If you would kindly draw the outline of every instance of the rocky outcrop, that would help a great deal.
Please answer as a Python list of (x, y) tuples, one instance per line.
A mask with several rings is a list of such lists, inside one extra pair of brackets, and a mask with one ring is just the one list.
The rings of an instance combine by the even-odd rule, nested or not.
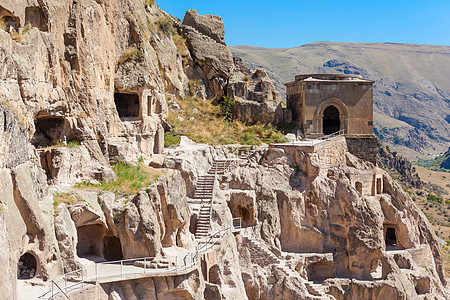
[(405, 183), (410, 185), (416, 188), (422, 188), (424, 183), (421, 180), (415, 169), (410, 161), (400, 155), (396, 152), (391, 152), (389, 148), (378, 142), (377, 163), (381, 168), (388, 170), (392, 170), (397, 172), (401, 175), (400, 180)]
[(235, 57), (235, 64), (239, 66), (239, 70), (234, 73), (227, 87), (227, 93), (234, 96), (236, 102), (233, 108), (233, 117), (247, 124), (253, 124), (258, 122), (268, 124), (277, 123), (282, 120), (281, 95), (275, 88), (264, 70), (258, 69), (253, 72), (244, 66), (239, 58)]
[[(357, 298), (381, 299), (387, 295), (396, 299), (413, 299), (418, 294), (443, 295), (444, 277), (442, 271), (442, 261), (438, 251), (438, 243), (427, 219), (388, 174), (348, 153), (342, 158), (338, 144), (334, 144), (325, 151), (335, 152), (335, 160), (326, 165), (319, 164), (318, 172), (308, 172), (306, 166), (314, 164), (315, 153), (308, 154), (299, 149), (271, 149), (263, 155), (256, 153), (248, 167), (237, 168), (231, 175), (223, 177), (225, 186), (231, 195), (242, 194), (242, 190), (256, 193), (257, 221), (250, 234), (263, 241), (274, 254), (293, 263), (293, 268), (307, 281), (320, 282), (327, 292), (337, 299), (347, 299), (348, 295), (353, 295)], [(258, 277), (273, 266), (251, 262), (242, 278), (247, 282), (246, 289), (254, 298), (267, 299), (278, 289), (279, 279), (261, 281)], [(233, 216), (252, 216), (249, 205), (246, 211), (232, 209)], [(240, 197), (232, 196), (229, 204), (231, 208), (239, 206), (242, 201)], [(245, 249), (240, 249), (240, 260), (248, 261)], [(407, 268), (396, 255), (408, 256)], [(415, 278), (424, 278), (424, 290)], [(355, 278), (351, 286), (342, 278)], [(321, 258), (325, 253), (331, 257), (326, 260)], [(320, 161), (325, 159), (326, 152), (322, 152)], [(429, 286), (425, 281), (434, 282)], [(427, 260), (426, 269), (422, 267)], [(376, 283), (369, 286), (368, 281)], [(304, 253), (309, 253), (307, 260)], [(279, 290), (290, 288), (286, 286)]]
[(193, 27), (202, 34), (209, 37), (218, 43), (225, 45), (225, 33), (224, 24), (220, 16), (206, 15), (199, 15), (196, 10), (191, 9), (187, 11), (184, 17), (183, 21), (183, 25), (187, 25)]
[(5, 141), (0, 151), (0, 191), (2, 195), (1, 199), (0, 224), (0, 248), (2, 264), (4, 272), (4, 278), (0, 284), (0, 288), (3, 292), (2, 297), (13, 299), (17, 298), (17, 292), (16, 288), (18, 275), (24, 278), (36, 277), (47, 280), (53, 276), (62, 272), (61, 260), (52, 226), (52, 211), (45, 177), (39, 163), (38, 157), (34, 149), (28, 142), (16, 114), (0, 105), (0, 113), (3, 125), (0, 130), (0, 140)]
[(224, 93), (236, 100), (233, 110), (233, 117), (245, 123), (253, 124), (257, 122), (266, 123), (276, 123), (281, 121), (281, 95), (275, 89), (271, 81), (263, 70), (250, 71), (239, 58), (233, 57), (224, 40), (224, 26), (221, 17), (207, 15), (201, 16), (193, 9), (186, 12), (182, 25), (178, 24), (180, 31), (185, 35), (192, 58), (185, 65), (188, 77), (192, 80), (200, 80), (206, 91), (206, 96), (220, 101)]

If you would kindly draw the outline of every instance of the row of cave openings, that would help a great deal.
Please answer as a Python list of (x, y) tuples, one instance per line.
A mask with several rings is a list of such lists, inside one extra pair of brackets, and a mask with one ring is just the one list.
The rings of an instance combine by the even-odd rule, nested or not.
[[(94, 260), (102, 259), (100, 260), (112, 261), (123, 260), (122, 246), (119, 238), (115, 236), (108, 236), (104, 235), (105, 229), (100, 225), (85, 225), (77, 228), (78, 241), (77, 248), (77, 256)], [(38, 261), (33, 253), (29, 252), (25, 252), (19, 259), (17, 266), (17, 278), (25, 280), (35, 277), (38, 269)], [(98, 238), (99, 236), (104, 238)]]
[[(41, 7), (37, 6), (30, 6), (25, 8), (25, 24), (37, 28), (41, 31), (48, 31), (48, 16), (44, 12)], [(1, 6), (0, 7), (0, 22), (2, 29), (10, 33), (19, 32), (21, 27), (20, 20), (17, 16), (15, 16), (8, 10)]]
[[(34, 135), (31, 140), (31, 143), (36, 147), (46, 147), (54, 145), (60, 141), (70, 142), (71, 141), (78, 141), (79, 139), (76, 132), (70, 128), (70, 125), (63, 116), (58, 116), (50, 115), (43, 111), (37, 114), (34, 119), (35, 131)], [(114, 95), (114, 102), (119, 116), (123, 121), (128, 120), (138, 119), (140, 114), (140, 98), (138, 94), (134, 93), (120, 93), (116, 92)], [(162, 111), (161, 103), (155, 97), (147, 96), (148, 106), (148, 115), (160, 114)]]

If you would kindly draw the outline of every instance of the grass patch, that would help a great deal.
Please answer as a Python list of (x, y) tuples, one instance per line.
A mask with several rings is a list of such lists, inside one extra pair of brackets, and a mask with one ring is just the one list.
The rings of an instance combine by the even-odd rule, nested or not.
[(283, 133), (272, 125), (258, 124), (248, 126), (238, 121), (228, 121), (223, 117), (220, 106), (214, 105), (209, 101), (193, 97), (186, 97), (184, 100), (174, 99), (182, 109), (182, 113), (169, 112), (168, 121), (173, 128), (173, 132), (165, 136), (173, 139), (174, 136), (184, 135), (198, 143), (207, 143), (211, 145), (221, 145), (237, 143), (250, 145), (255, 144), (259, 144), (261, 139), (283, 139)]
[(61, 203), (65, 203), (69, 205), (73, 204), (77, 202), (82, 201), (74, 195), (70, 193), (64, 193), (56, 192), (53, 196), (53, 205), (55, 209)]
[(182, 36), (178, 34), (174, 34), (172, 37), (174, 43), (176, 47), (179, 54), (184, 57), (189, 55), (189, 51), (186, 45), (186, 39)]
[(169, 132), (165, 132), (164, 141), (164, 145), (165, 147), (169, 147), (174, 145), (178, 145), (180, 142), (180, 137), (176, 135), (173, 131)]
[(120, 58), (119, 57), (118, 63), (121, 64), (125, 63), (127, 61), (134, 61), (138, 60), (143, 57), (143, 53), (138, 49), (135, 47), (130, 47), (126, 49)]
[(108, 191), (113, 191), (120, 194), (127, 195), (132, 195), (138, 192), (142, 188), (149, 186), (165, 173), (164, 171), (156, 170), (150, 168), (141, 163), (135, 166), (124, 163), (117, 163), (111, 167), (116, 175), (116, 180), (108, 182), (102, 181), (98, 184), (92, 184), (87, 182), (79, 183), (74, 187), (82, 188), (98, 189)]
[(151, 6), (155, 4), (155, 0), (144, 0), (144, 5), (146, 5)]

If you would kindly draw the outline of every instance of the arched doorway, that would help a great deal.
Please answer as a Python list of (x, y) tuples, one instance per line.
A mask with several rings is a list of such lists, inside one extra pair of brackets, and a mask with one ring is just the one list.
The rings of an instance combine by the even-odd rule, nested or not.
[(18, 272), (17, 270), (18, 279), (29, 279), (34, 277), (36, 273), (37, 266), (37, 262), (36, 259), (33, 254), (27, 252), (20, 257), (18, 264)]
[(323, 134), (328, 135), (336, 132), (340, 130), (340, 118), (339, 111), (335, 106), (331, 105), (324, 110), (323, 117)]
[(123, 255), (121, 245), (121, 243), (118, 237), (112, 236), (105, 236), (103, 240), (103, 254), (105, 259), (109, 261), (114, 261), (121, 260), (123, 259)]

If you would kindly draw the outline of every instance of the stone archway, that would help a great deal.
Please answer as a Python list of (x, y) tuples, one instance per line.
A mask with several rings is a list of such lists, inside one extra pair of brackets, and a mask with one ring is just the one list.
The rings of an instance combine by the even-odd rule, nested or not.
[(324, 110), (323, 117), (323, 134), (326, 135), (332, 134), (339, 131), (340, 129), (340, 117), (338, 109), (335, 106), (331, 105)]
[[(325, 134), (329, 134), (340, 130), (344, 130), (348, 134), (348, 110), (346, 106), (340, 99), (336, 98), (329, 98), (331, 99), (324, 100), (315, 111), (313, 119), (313, 133), (321, 135)], [(324, 122), (327, 127), (328, 128), (324, 128)]]

